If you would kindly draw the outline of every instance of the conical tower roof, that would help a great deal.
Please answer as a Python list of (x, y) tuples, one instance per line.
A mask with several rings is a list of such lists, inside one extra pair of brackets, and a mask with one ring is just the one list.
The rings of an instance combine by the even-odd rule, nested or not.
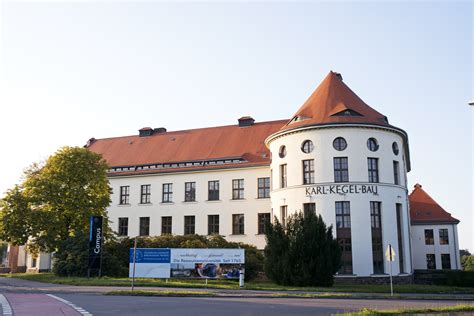
[(336, 123), (355, 123), (372, 124), (386, 126), (390, 126), (386, 117), (369, 106), (361, 99), (344, 83), (341, 74), (331, 71), (307, 100), (293, 116), (291, 120), (281, 129), (284, 130), (305, 126), (321, 124)]
[(446, 211), (427, 193), (423, 190), (421, 184), (415, 184), (414, 189), (409, 196), (410, 208), (410, 214), (411, 220), (413, 224), (440, 223), (459, 223), (459, 220), (451, 216), (451, 214)]

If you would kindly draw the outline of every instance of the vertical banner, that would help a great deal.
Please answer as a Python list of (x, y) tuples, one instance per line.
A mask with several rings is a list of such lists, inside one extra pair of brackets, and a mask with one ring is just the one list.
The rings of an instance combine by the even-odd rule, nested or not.
[(103, 231), (102, 224), (103, 220), (102, 216), (90, 216), (90, 227), (89, 250), (89, 267), (88, 265), (89, 270), (95, 269), (100, 271), (101, 267), (102, 246), (103, 244), (102, 240), (103, 238)]

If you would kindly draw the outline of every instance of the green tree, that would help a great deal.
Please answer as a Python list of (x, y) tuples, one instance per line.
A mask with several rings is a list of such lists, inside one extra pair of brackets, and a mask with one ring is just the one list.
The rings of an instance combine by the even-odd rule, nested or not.
[[(108, 168), (101, 156), (85, 148), (75, 147), (62, 147), (42, 165), (35, 165), (25, 171), (23, 182), (7, 192), (0, 205), (0, 239), (15, 244), (27, 244), (30, 251), (34, 253), (41, 251), (49, 252), (58, 251), (63, 243), (71, 237), (82, 234), (87, 234), (89, 227), (89, 216), (94, 215), (100, 215), (106, 217), (106, 209), (110, 202), (110, 196), (111, 190), (109, 186), (106, 173)], [(108, 227), (106, 219), (103, 227)]]
[(278, 284), (304, 286), (331, 286), (334, 281), (334, 275), (340, 267), (341, 261), (341, 251), (338, 242), (333, 238), (332, 231), (332, 226), (327, 227), (320, 215), (308, 214), (305, 218), (300, 212), (289, 217), (285, 229), (275, 217), (275, 224), (268, 223), (266, 228), (265, 269), (267, 276)]

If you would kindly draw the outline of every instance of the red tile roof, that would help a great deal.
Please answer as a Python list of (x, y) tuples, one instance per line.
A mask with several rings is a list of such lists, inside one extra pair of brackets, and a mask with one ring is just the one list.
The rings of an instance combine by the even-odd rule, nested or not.
[[(386, 117), (369, 106), (361, 99), (344, 83), (341, 74), (331, 71), (307, 100), (293, 116), (282, 129), (283, 130), (312, 125), (330, 123), (367, 123), (385, 126), (390, 126)], [(343, 115), (347, 110), (354, 115)]]
[[(137, 171), (136, 173), (151, 172), (168, 172), (181, 170), (210, 169), (233, 166), (254, 166), (270, 164), (270, 154), (264, 143), (265, 138), (279, 130), (286, 120), (280, 120), (258, 123), (243, 128), (236, 125), (166, 132), (159, 133), (143, 137), (137, 135), (121, 137), (92, 140), (88, 146), (91, 151), (102, 154), (110, 167), (131, 166), (138, 166), (142, 165), (199, 161), (203, 162), (201, 166), (186, 166), (178, 168), (169, 168)], [(205, 164), (206, 161), (226, 158), (238, 159), (242, 161), (234, 164), (213, 165)]]
[(451, 214), (446, 211), (430, 196), (423, 190), (421, 184), (415, 184), (414, 189), (409, 196), (410, 206), (410, 215), (412, 224), (446, 223), (455, 223), (456, 225), (460, 221), (450, 215)]

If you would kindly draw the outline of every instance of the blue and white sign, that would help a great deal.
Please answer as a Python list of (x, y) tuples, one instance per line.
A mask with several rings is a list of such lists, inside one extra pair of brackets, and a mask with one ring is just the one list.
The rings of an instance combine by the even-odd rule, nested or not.
[[(170, 249), (150, 248), (137, 248), (135, 255), (135, 277), (152, 278), (169, 278), (171, 265), (170, 264)], [(133, 277), (133, 262), (134, 250), (132, 247), (130, 250), (130, 261), (129, 277)]]

